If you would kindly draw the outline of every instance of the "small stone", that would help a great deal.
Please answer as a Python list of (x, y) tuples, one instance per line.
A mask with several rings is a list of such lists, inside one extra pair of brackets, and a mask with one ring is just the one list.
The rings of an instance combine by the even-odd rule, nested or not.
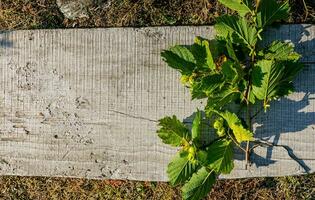
[(88, 7), (92, 5), (93, 4), (93, 0), (57, 0), (57, 4), (60, 10), (66, 18), (73, 20), (79, 18), (87, 18), (89, 17), (88, 12)]

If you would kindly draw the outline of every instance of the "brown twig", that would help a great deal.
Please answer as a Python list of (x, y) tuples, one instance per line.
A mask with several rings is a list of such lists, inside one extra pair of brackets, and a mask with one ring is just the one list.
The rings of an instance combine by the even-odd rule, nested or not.
[[(245, 158), (246, 162), (245, 169), (247, 170), (248, 167), (250, 162), (250, 145), (249, 141), (247, 141), (246, 146), (246, 153)], [(250, 104), (248, 104), (247, 107), (247, 120), (248, 126), (251, 132), (251, 111)]]
[(308, 12), (307, 4), (306, 4), (305, 0), (302, 0), (304, 6), (305, 12), (305, 17), (304, 21), (306, 21), (307, 18), (309, 13)]

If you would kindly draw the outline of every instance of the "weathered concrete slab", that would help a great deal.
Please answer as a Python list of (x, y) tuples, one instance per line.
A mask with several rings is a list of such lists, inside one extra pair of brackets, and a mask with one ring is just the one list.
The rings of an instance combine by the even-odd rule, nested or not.
[[(1, 159), (0, 174), (5, 175), (82, 177), (163, 181), (167, 180), (165, 169), (175, 150), (162, 144), (156, 135), (156, 120), (166, 115), (176, 114), (182, 118), (189, 116), (201, 102), (191, 102), (189, 92), (179, 84), (177, 73), (165, 66), (159, 55), (161, 50), (177, 43), (191, 44), (195, 35), (213, 38), (213, 27), (203, 27), (167, 27), (138, 29), (128, 28), (17, 31), (0, 34), (0, 153)], [(291, 40), (297, 45), (298, 51), (304, 55), (303, 60), (309, 64), (297, 79), (297, 92), (280, 102), (274, 103), (270, 112), (257, 120), (264, 128), (257, 127), (257, 135), (278, 143), (288, 145), (296, 156), (302, 160), (312, 173), (315, 169), (315, 41), (315, 26), (291, 25), (270, 31), (269, 35), (275, 38)], [(244, 168), (244, 162), (241, 155), (237, 155), (236, 168), (229, 178), (238, 177), (290, 175), (304, 173), (303, 168), (289, 157), (286, 151), (279, 146), (273, 149), (267, 148), (256, 149), (259, 156), (252, 156), (259, 166), (253, 165), (247, 172)]]

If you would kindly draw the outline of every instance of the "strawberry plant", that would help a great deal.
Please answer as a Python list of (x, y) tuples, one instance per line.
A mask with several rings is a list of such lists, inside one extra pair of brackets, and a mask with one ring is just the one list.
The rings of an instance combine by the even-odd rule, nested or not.
[[(289, 2), (279, 3), (275, 0), (218, 0), (236, 13), (232, 15), (224, 15), (217, 18), (215, 26), (216, 34), (215, 38), (210, 40), (200, 37), (196, 37), (193, 45), (176, 45), (161, 53), (163, 60), (172, 68), (178, 70), (181, 74), (181, 82), (190, 89), (192, 99), (206, 99), (207, 103), (203, 111), (197, 110), (190, 129), (175, 116), (163, 118), (159, 120), (160, 129), (156, 132), (163, 142), (179, 149), (176, 155), (168, 165), (167, 174), (172, 185), (183, 185), (182, 194), (184, 199), (200, 199), (206, 196), (220, 174), (228, 174), (234, 169), (233, 156), (234, 148), (239, 148), (244, 152), (246, 163), (250, 163), (251, 141), (255, 141), (252, 126), (252, 119), (256, 117), (260, 110), (268, 111), (271, 101), (290, 94), (294, 90), (293, 81), (297, 74), (303, 67), (299, 60), (301, 56), (295, 52), (293, 44), (289, 42), (275, 41), (269, 44), (264, 43), (264, 32), (273, 22), (288, 18), (289, 10)], [(209, 129), (206, 133), (216, 132), (216, 135), (209, 143), (205, 144), (201, 136), (205, 127)], [(254, 114), (252, 107), (261, 105), (261, 109), (256, 109)]]

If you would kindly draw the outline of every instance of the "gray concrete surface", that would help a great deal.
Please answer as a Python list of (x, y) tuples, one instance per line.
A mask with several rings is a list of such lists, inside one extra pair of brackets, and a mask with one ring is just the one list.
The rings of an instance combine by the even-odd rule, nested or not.
[[(213, 27), (204, 26), (200, 27), (165, 27), (136, 29), (132, 28), (49, 30), (14, 31), (0, 34), (0, 175), (54, 176), (166, 181), (166, 167), (175, 150), (162, 144), (156, 134), (156, 120), (166, 115), (176, 114), (180, 118), (189, 117), (202, 102), (190, 102), (190, 93), (178, 82), (179, 74), (165, 65), (159, 55), (161, 50), (175, 44), (192, 44), (194, 36), (214, 37)], [(314, 171), (315, 167), (315, 48), (315, 27), (306, 25), (290, 25), (268, 31), (269, 37), (293, 41), (307, 66), (297, 79), (296, 86), (297, 92), (278, 102), (273, 103), (269, 113), (258, 118), (255, 127), (258, 136), (275, 143), (288, 145), (296, 157), (301, 159), (299, 164), (290, 158), (286, 150), (280, 147), (256, 149), (252, 159), (256, 162), (246, 171), (244, 167), (245, 163), (242, 154), (237, 153), (236, 167), (232, 174), (224, 178), (291, 175)]]

